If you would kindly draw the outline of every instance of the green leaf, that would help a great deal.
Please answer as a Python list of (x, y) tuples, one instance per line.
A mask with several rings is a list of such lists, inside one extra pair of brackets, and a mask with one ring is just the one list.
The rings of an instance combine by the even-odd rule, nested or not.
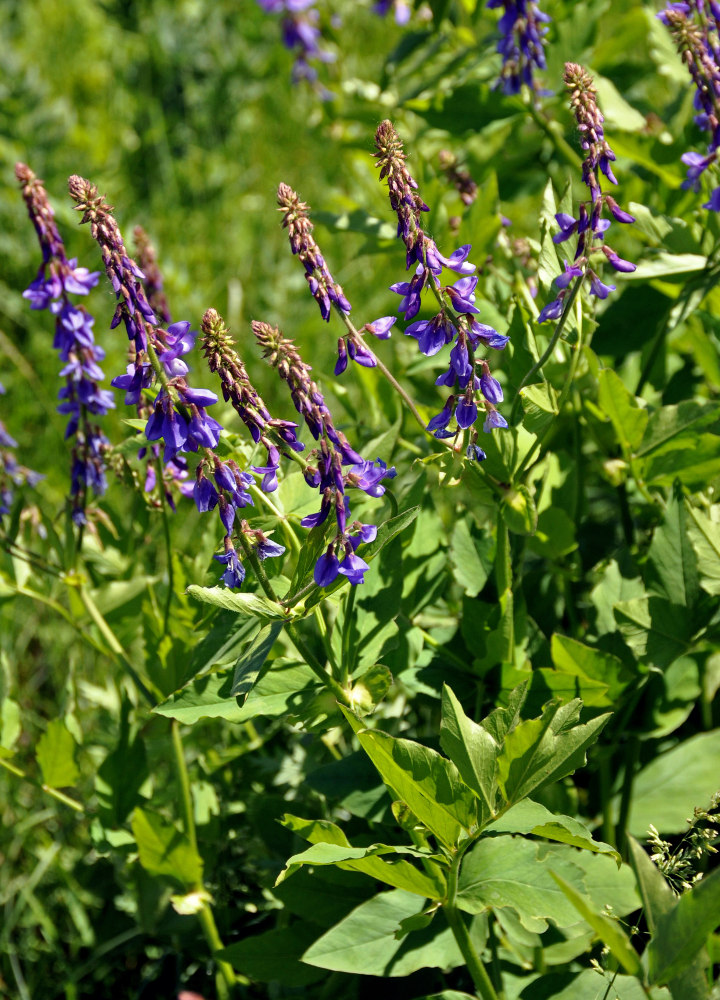
[(707, 258), (701, 255), (692, 253), (672, 254), (661, 250), (651, 257), (645, 257), (640, 268), (635, 272), (625, 276), (630, 280), (638, 281), (658, 278), (678, 278), (684, 275), (702, 271), (706, 268)]
[(488, 827), (488, 831), (503, 833), (513, 833), (537, 836), (595, 853), (606, 854), (620, 861), (620, 856), (615, 848), (607, 844), (594, 840), (589, 830), (580, 822), (570, 817), (553, 813), (540, 803), (526, 798), (514, 806), (499, 819), (492, 822)]
[(261, 934), (247, 935), (241, 940), (214, 953), (215, 958), (228, 962), (240, 973), (262, 983), (277, 982), (289, 987), (302, 987), (317, 982), (323, 977), (323, 973), (301, 962), (302, 955), (312, 944), (318, 935), (318, 929), (305, 922), (297, 921), (289, 927), (276, 928)]
[(702, 490), (711, 479), (720, 474), (720, 437), (713, 434), (705, 433), (695, 436), (691, 441), (681, 438), (674, 440), (672, 448), (666, 448), (657, 453), (650, 454), (641, 466), (642, 475), (647, 483), (664, 487), (671, 487), (675, 479), (679, 479), (688, 488)]
[(523, 424), (527, 430), (536, 435), (542, 434), (558, 413), (557, 396), (554, 389), (547, 383), (525, 386), (520, 392), (521, 401), (524, 413)]
[(479, 810), (478, 822), (481, 829), (494, 816), (497, 794), (496, 760), (500, 746), (482, 724), (475, 723), (466, 716), (458, 700), (446, 683), (442, 692), (442, 719), (440, 737), (441, 747), (455, 765), (464, 782), (474, 791), (478, 798)]
[(453, 529), (449, 551), (454, 577), (469, 597), (476, 597), (483, 588), (492, 569), (491, 555), (494, 545), (492, 537), (488, 534), (478, 541), (472, 536), (468, 519), (461, 518), (457, 520)]
[(646, 411), (639, 408), (636, 399), (625, 386), (619, 376), (611, 369), (603, 369), (598, 376), (599, 390), (599, 404), (611, 421), (618, 441), (626, 458), (641, 443), (648, 421), (648, 415)]
[(522, 485), (504, 491), (501, 499), (503, 519), (511, 532), (523, 535), (533, 535), (538, 523), (538, 516), (534, 500), (527, 487)]
[(701, 403), (691, 400), (687, 400), (675, 405), (661, 407), (650, 415), (645, 433), (636, 453), (637, 457), (645, 457), (654, 454), (659, 454), (666, 450), (673, 450), (680, 439), (686, 444), (696, 439), (697, 433), (720, 419), (720, 406), (715, 403)]
[(263, 627), (235, 663), (231, 690), (230, 694), (238, 699), (238, 704), (242, 707), (261, 673), (270, 652), (283, 627), (283, 622), (273, 622)]
[(686, 507), (689, 517), (688, 530), (689, 536), (697, 561), (697, 568), (700, 578), (700, 584), (703, 590), (714, 596), (720, 595), (720, 524), (713, 521), (703, 512), (688, 502)]
[(708, 938), (720, 924), (720, 870), (716, 869), (684, 893), (674, 907), (658, 917), (654, 933), (648, 946), (649, 972), (650, 982), (664, 984), (677, 977), (695, 961), (699, 951), (705, 947)]
[[(504, 836), (482, 837), (463, 859), (458, 885), (457, 906), (467, 913), (478, 914), (492, 908), (510, 907), (516, 912), (523, 926), (531, 932), (542, 933), (547, 930), (549, 919), (558, 927), (567, 927), (577, 923), (577, 915), (555, 883), (547, 860), (541, 860), (543, 845), (518, 837)], [(568, 858), (562, 864), (562, 872), (580, 890), (584, 890), (583, 873)], [(557, 867), (560, 859), (553, 857), (553, 866)]]
[(195, 599), (208, 604), (229, 610), (241, 615), (268, 621), (288, 621), (288, 613), (278, 604), (258, 595), (247, 593), (238, 593), (222, 587), (202, 587), (195, 585), (190, 585), (187, 589), (187, 593)]
[(676, 605), (681, 605), (687, 609), (692, 609), (698, 599), (699, 587), (697, 559), (688, 535), (687, 516), (682, 491), (677, 485), (666, 508), (664, 522), (656, 529), (648, 554), (646, 581), (650, 588)]
[(594, 85), (597, 89), (598, 99), (598, 106), (602, 108), (604, 118), (608, 129), (618, 129), (625, 132), (636, 133), (646, 128), (646, 120), (644, 116), (629, 104), (609, 79), (598, 74), (594, 74)]
[(190, 726), (203, 718), (223, 718), (235, 723), (241, 720), (240, 709), (235, 699), (231, 695), (234, 671), (232, 667), (225, 669), (193, 679), (181, 689), (171, 695), (152, 710), (155, 714), (175, 719)]
[(594, 742), (609, 719), (609, 714), (602, 715), (584, 724), (578, 722), (581, 702), (576, 699), (564, 705), (550, 701), (545, 707), (542, 717), (521, 722), (507, 735), (498, 759), (498, 778), (500, 789), (506, 801), (514, 803), (540, 788), (570, 774), (585, 763), (587, 748)]
[(587, 678), (593, 681), (599, 681), (606, 685), (607, 694), (605, 699), (593, 704), (613, 704), (633, 680), (633, 674), (616, 656), (585, 644), (574, 639), (555, 633), (551, 640), (551, 653), (554, 666), (557, 670), (570, 675)]
[(642, 966), (639, 958), (633, 947), (629, 938), (618, 921), (611, 919), (605, 915), (596, 911), (591, 901), (582, 895), (560, 875), (551, 872), (553, 878), (564, 894), (584, 920), (591, 926), (598, 936), (609, 949), (621, 966), (631, 975), (642, 978)]
[(117, 745), (108, 755), (98, 769), (95, 786), (98, 799), (99, 815), (104, 826), (117, 827), (121, 825), (139, 801), (139, 791), (149, 775), (144, 740), (135, 732), (131, 733), (129, 718), (131, 706), (128, 700), (124, 698), (121, 710), (119, 739)]
[(13, 755), (15, 745), (21, 733), (20, 706), (15, 700), (9, 697), (3, 697), (0, 709), (0, 757), (7, 758)]
[(573, 551), (578, 547), (576, 536), (576, 524), (562, 508), (553, 506), (541, 511), (538, 517), (536, 531), (528, 541), (528, 548), (542, 556), (551, 559), (559, 559)]
[[(571, 972), (544, 974), (521, 992), (521, 1000), (566, 1000), (648, 1000), (649, 995), (637, 978), (620, 974), (616, 971), (606, 970), (600, 973), (595, 969), (586, 969), (577, 975)], [(663, 1000), (664, 995), (652, 993), (653, 1000)]]
[(62, 719), (54, 719), (49, 722), (46, 730), (38, 742), (36, 750), (37, 761), (42, 772), (44, 784), (54, 788), (61, 788), (73, 785), (79, 776), (79, 771), (74, 759), (75, 742)]
[(131, 823), (133, 835), (137, 844), (140, 862), (144, 869), (153, 875), (160, 875), (172, 877), (187, 889), (192, 889), (202, 882), (202, 860), (193, 848), (185, 834), (157, 814), (136, 808)]
[[(464, 785), (454, 764), (431, 749), (409, 740), (397, 739), (378, 730), (357, 732), (359, 741), (395, 798), (401, 799), (418, 819), (448, 847), (454, 847), (463, 831), (468, 832), (474, 828), (477, 821), (476, 800), (468, 787)], [(351, 719), (351, 713), (344, 711), (345, 716)]]
[(375, 664), (362, 674), (353, 684), (351, 695), (352, 704), (357, 712), (364, 715), (370, 713), (383, 699), (392, 685), (392, 675), (387, 667), (380, 664)]
[(635, 779), (627, 829), (636, 837), (644, 838), (651, 823), (663, 834), (681, 833), (687, 830), (687, 818), (692, 816), (695, 807), (706, 807), (711, 797), (718, 789), (718, 770), (717, 763), (720, 758), (720, 728), (695, 735), (655, 758), (639, 772)]
[[(678, 904), (678, 900), (664, 877), (645, 851), (633, 837), (629, 839), (631, 860), (637, 879), (638, 886), (643, 902), (644, 914), (652, 935), (651, 942), (652, 948), (659, 922), (665, 919)], [(708, 992), (702, 955), (698, 953), (691, 965), (684, 969), (681, 975), (667, 982), (674, 1000), (707, 1000)], [(670, 947), (675, 948), (675, 942), (671, 942)]]
[(645, 660), (662, 669), (668, 666), (687, 651), (692, 637), (692, 623), (686, 609), (661, 597), (644, 597), (618, 603), (614, 608), (614, 614), (623, 637), (638, 659)]
[(380, 894), (361, 904), (339, 923), (316, 941), (303, 956), (303, 961), (314, 966), (353, 974), (389, 977), (407, 976), (421, 968), (438, 968), (447, 971), (464, 963), (450, 930), (442, 920), (434, 920), (431, 925), (398, 939), (396, 935), (403, 921), (415, 916), (423, 906), (418, 897), (402, 890), (392, 890)]
[(286, 862), (286, 868), (278, 875), (277, 886), (305, 865), (315, 866), (336, 865), (343, 869), (357, 871), (397, 888), (403, 889), (424, 898), (442, 899), (446, 891), (445, 881), (439, 875), (434, 879), (403, 859), (383, 860), (383, 855), (407, 854), (425, 860), (441, 860), (438, 856), (416, 848), (378, 844), (363, 848), (353, 846), (346, 844), (317, 842), (300, 854), (294, 855)]

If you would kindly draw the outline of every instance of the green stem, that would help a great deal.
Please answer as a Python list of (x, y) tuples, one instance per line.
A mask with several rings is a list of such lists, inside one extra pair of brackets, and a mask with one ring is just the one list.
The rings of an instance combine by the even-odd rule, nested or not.
[(167, 564), (168, 578), (168, 592), (166, 597), (163, 620), (163, 634), (166, 635), (168, 631), (171, 603), (174, 589), (174, 570), (173, 566), (171, 534), (167, 506), (167, 500), (163, 478), (163, 463), (159, 454), (156, 460), (156, 475), (161, 498), (161, 505)]
[[(180, 801), (185, 833), (194, 853), (198, 854), (197, 839), (190, 783), (180, 732), (178, 720), (171, 720), (171, 735), (180, 793)], [(201, 926), (212, 955), (224, 947), (218, 932), (210, 903), (206, 901), (198, 914)], [(223, 960), (214, 958), (223, 983), (219, 992), (221, 996), (229, 997), (239, 981), (231, 965)], [(202, 892), (204, 888), (201, 879), (193, 885), (193, 891)]]
[(291, 523), (286, 515), (280, 511), (278, 507), (273, 503), (265, 492), (255, 486), (250, 486), (249, 491), (254, 498), (264, 504), (271, 512), (280, 523), (285, 536), (296, 556), (300, 554), (302, 547), (297, 535)]
[(535, 106), (532, 97), (524, 104), (533, 120), (552, 142), (556, 150), (577, 173), (582, 167), (582, 160), (567, 142), (553, 127), (550, 122)]
[[(578, 318), (578, 339), (572, 350), (570, 365), (562, 388), (557, 400), (557, 415), (559, 416), (574, 384), (582, 348), (582, 314)], [(529, 465), (534, 455), (538, 451), (554, 424), (554, 417), (537, 436), (531, 447), (525, 455), (521, 464), (514, 476), (514, 481), (518, 482), (522, 474)], [(519, 399), (519, 389), (515, 401)]]
[(506, 663), (513, 663), (515, 656), (514, 625), (514, 615), (512, 585), (512, 568), (509, 532), (500, 511), (498, 511), (497, 522), (497, 547), (495, 563), (495, 570), (496, 584), (499, 598), (506, 596), (510, 606), (505, 611), (508, 617), (509, 629), (505, 657)]
[[(404, 401), (413, 417), (424, 432), (427, 433), (426, 423), (421, 416), (410, 396), (395, 378), (377, 355), (375, 355), (378, 370), (380, 371), (388, 382)], [(362, 338), (352, 322), (346, 314), (336, 307), (336, 311), (343, 321), (351, 336), (359, 342), (362, 342)]]
[(448, 877), (448, 887), (447, 898), (443, 905), (443, 909), (459, 949), (464, 958), (478, 995), (483, 1000), (499, 1000), (487, 971), (477, 955), (461, 913), (456, 906), (458, 883), (458, 876), (459, 866), (462, 854), (458, 851), (452, 863)]
[(266, 596), (273, 602), (278, 603), (278, 598), (271, 584), (260, 559), (258, 559), (255, 552), (248, 543), (242, 530), (240, 530), (237, 535), (245, 557), (249, 561), (262, 588)]
[(102, 635), (110, 650), (118, 660), (120, 660), (143, 696), (150, 706), (154, 707), (158, 700), (144, 681), (140, 676), (115, 635), (110, 628), (84, 586), (80, 585), (76, 588), (79, 596), (88, 613)]
[(625, 755), (625, 766), (616, 833), (616, 845), (623, 856), (627, 861), (628, 841), (627, 825), (630, 809), (636, 768), (640, 750), (640, 742), (637, 736), (633, 734), (630, 738)]
[(0, 765), (13, 775), (29, 782), (37, 787), (58, 801), (79, 813), (84, 813), (84, 807), (75, 800), (58, 790), (48, 785), (35, 780), (30, 777), (27, 772), (13, 764), (9, 761), (0, 757)]
[(351, 702), (348, 692), (337, 681), (332, 675), (328, 673), (307, 644), (295, 623), (287, 625), (286, 631), (306, 663), (321, 681), (332, 693), (341, 704), (351, 708)]
[(551, 356), (558, 342), (582, 285), (584, 277), (584, 273), (580, 277), (576, 278), (556, 327), (546, 349), (541, 356), (524, 376), (518, 388), (512, 407), (509, 422), (513, 423), (521, 398), (520, 393), (537, 372), (541, 370)]
[(341, 664), (341, 683), (343, 687), (347, 687), (349, 677), (352, 672), (352, 667), (351, 632), (353, 621), (353, 617), (356, 587), (351, 586), (346, 596), (344, 620), (343, 624)]

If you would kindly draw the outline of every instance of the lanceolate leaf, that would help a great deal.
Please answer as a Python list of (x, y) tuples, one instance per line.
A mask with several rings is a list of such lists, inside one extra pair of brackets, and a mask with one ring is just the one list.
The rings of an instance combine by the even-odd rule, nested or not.
[(288, 614), (281, 606), (265, 598), (255, 594), (235, 592), (224, 587), (202, 587), (191, 584), (186, 591), (196, 600), (232, 611), (238, 614), (269, 621), (288, 621)]
[(649, 971), (652, 983), (664, 984), (680, 975), (695, 959), (699, 951), (705, 947), (708, 938), (720, 924), (720, 870), (716, 869), (682, 895), (676, 906), (658, 918), (654, 934), (648, 947)]
[(716, 596), (720, 593), (720, 524), (711, 520), (707, 515), (697, 508), (687, 504), (687, 508), (689, 516), (689, 537), (697, 559), (697, 566), (700, 577), (701, 588), (709, 594)]
[(674, 603), (691, 610), (697, 601), (699, 590), (697, 558), (688, 536), (687, 515), (681, 489), (677, 484), (666, 510), (664, 522), (655, 531), (648, 555), (648, 564), (646, 578), (652, 590)]
[(605, 714), (583, 724), (578, 721), (581, 704), (577, 699), (564, 705), (554, 702), (548, 703), (541, 718), (523, 721), (507, 734), (503, 747), (498, 757), (498, 777), (500, 789), (507, 802), (517, 802), (532, 792), (573, 772), (585, 762), (587, 748), (594, 742), (611, 715)]
[(249, 694), (261, 673), (270, 652), (283, 627), (282, 622), (273, 622), (263, 627), (239, 658), (235, 664), (231, 691), (231, 695), (236, 697), (240, 706), (244, 704)]
[[(453, 847), (463, 831), (468, 832), (478, 823), (475, 797), (463, 782), (455, 765), (435, 751), (412, 741), (394, 738), (380, 731), (360, 730), (358, 739), (393, 795), (405, 802), (411, 811), (446, 846)], [(345, 716), (358, 727), (360, 723), (346, 710)]]
[(593, 904), (557, 873), (553, 873), (553, 878), (580, 915), (593, 929), (623, 968), (630, 974), (642, 978), (642, 968), (638, 954), (633, 947), (629, 938), (618, 921), (596, 911)]
[(497, 793), (496, 760), (500, 747), (489, 732), (466, 716), (459, 702), (449, 687), (444, 684), (442, 699), (442, 720), (440, 740), (442, 748), (456, 766), (465, 783), (475, 792), (478, 798), (478, 821), (481, 828), (494, 816)]
[(648, 421), (647, 411), (639, 408), (636, 400), (625, 386), (618, 375), (611, 369), (604, 369), (599, 376), (599, 399), (600, 405), (610, 419), (624, 454), (628, 455), (641, 443)]

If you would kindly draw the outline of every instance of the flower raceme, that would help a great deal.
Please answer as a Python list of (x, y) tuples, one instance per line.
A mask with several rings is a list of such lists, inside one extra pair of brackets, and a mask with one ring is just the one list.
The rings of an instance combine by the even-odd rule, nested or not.
[[(683, 154), (681, 159), (688, 168), (684, 188), (699, 191), (701, 178), (705, 171), (717, 164), (720, 145), (720, 4), (712, 0), (706, 8), (702, 0), (691, 0), (683, 3), (670, 3), (657, 16), (666, 25), (695, 85), (694, 105), (697, 112), (695, 122), (708, 136), (707, 155), (692, 151)], [(720, 212), (720, 186), (716, 186), (703, 207)]]
[(35, 310), (48, 309), (55, 317), (55, 347), (63, 364), (60, 374), (66, 381), (60, 390), (58, 411), (69, 416), (65, 437), (73, 439), (70, 494), (72, 519), (78, 526), (86, 522), (87, 489), (91, 488), (97, 497), (107, 489), (104, 455), (110, 444), (98, 425), (90, 420), (91, 415), (102, 416), (115, 405), (112, 391), (99, 387), (104, 375), (99, 363), (106, 357), (103, 349), (95, 343), (93, 329), (94, 319), (87, 310), (71, 302), (70, 295), (86, 295), (97, 283), (100, 274), (78, 266), (76, 260), (68, 260), (44, 186), (27, 165), (18, 162), (15, 171), (28, 212), (39, 240), (43, 260), (37, 276), (23, 294)]
[[(283, 227), (287, 229), (292, 253), (298, 257), (305, 269), (305, 275), (312, 295), (318, 303), (322, 318), (328, 323), (334, 306), (339, 315), (348, 316), (351, 311), (351, 306), (341, 287), (334, 279), (312, 234), (314, 228), (309, 218), (309, 207), (288, 184), (282, 183), (278, 186), (277, 199), (279, 210), (283, 215)], [(385, 316), (366, 324), (359, 332), (353, 329), (338, 341), (338, 357), (334, 374), (339, 375), (346, 370), (349, 359), (364, 367), (376, 367), (377, 360), (362, 338), (362, 333), (367, 332), (382, 340), (387, 339), (396, 318)]]
[(488, 0), (487, 8), (504, 8), (499, 24), (501, 36), (497, 44), (497, 50), (502, 57), (503, 63), (500, 76), (494, 85), (508, 95), (518, 94), (524, 84), (534, 92), (539, 93), (534, 76), (535, 69), (546, 70), (544, 50), (547, 25), (552, 19), (540, 9), (538, 2), (531, 0)]
[[(570, 98), (570, 107), (574, 114), (581, 137), (581, 146), (585, 153), (582, 168), (582, 179), (589, 189), (590, 201), (580, 203), (577, 218), (567, 213), (558, 213), (555, 217), (560, 230), (552, 239), (558, 245), (577, 235), (577, 245), (572, 264), (565, 260), (563, 273), (554, 280), (560, 294), (541, 310), (538, 321), (559, 320), (563, 313), (565, 298), (573, 279), (581, 280), (587, 275), (590, 279), (590, 294), (602, 300), (615, 290), (615, 286), (603, 283), (589, 263), (593, 255), (602, 254), (613, 269), (621, 274), (636, 271), (636, 265), (621, 258), (605, 241), (605, 236), (613, 221), (628, 225), (635, 221), (634, 217), (622, 209), (613, 197), (603, 193), (598, 172), (602, 174), (613, 184), (618, 184), (611, 167), (615, 154), (604, 136), (603, 117), (597, 105), (595, 89), (592, 78), (583, 67), (573, 63), (566, 63), (564, 79)], [(613, 219), (603, 217), (606, 209)]]
[[(477, 362), (475, 354), (482, 347), (503, 349), (509, 339), (476, 319), (475, 292), (479, 279), (474, 275), (475, 265), (469, 262), (470, 245), (464, 245), (445, 257), (422, 226), (422, 213), (429, 210), (419, 193), (418, 186), (407, 167), (402, 143), (392, 123), (386, 120), (378, 127), (375, 138), (376, 158), (381, 180), (387, 180), (390, 204), (398, 219), (397, 236), (402, 239), (406, 249), (406, 270), (415, 265), (415, 273), (409, 281), (395, 283), (390, 289), (402, 297), (397, 311), (403, 314), (406, 321), (415, 320), (406, 327), (405, 334), (416, 338), (421, 352), (430, 358), (451, 344), (449, 369), (436, 380), (436, 384), (454, 389), (442, 410), (427, 425), (428, 431), (438, 438), (449, 438), (473, 427), (481, 412), (485, 413), (484, 430), (508, 426), (495, 408), (504, 398), (499, 382), (490, 375), (487, 361)], [(430, 289), (441, 305), (440, 312), (430, 319), (414, 320), (421, 308), (423, 290)], [(470, 459), (484, 458), (484, 452), (476, 445), (477, 433), (471, 429), (467, 453)], [(461, 276), (452, 284), (443, 287), (441, 279), (445, 268)], [(457, 427), (455, 432), (447, 429), (454, 415)]]
[(369, 566), (356, 552), (359, 545), (373, 540), (377, 533), (377, 527), (351, 520), (350, 502), (345, 490), (349, 487), (356, 488), (375, 498), (381, 497), (385, 491), (383, 480), (394, 478), (397, 472), (380, 460), (366, 461), (352, 448), (344, 434), (337, 430), (323, 396), (311, 375), (312, 368), (305, 363), (292, 340), (285, 338), (277, 328), (262, 322), (253, 322), (252, 329), (265, 358), (289, 388), (294, 405), (303, 418), (318, 445), (309, 455), (304, 477), (308, 485), (318, 490), (321, 499), (319, 512), (303, 518), (302, 525), (311, 529), (323, 525), (332, 512), (336, 523), (335, 535), (315, 564), (314, 579), (319, 586), (327, 587), (341, 574), (346, 575), (352, 584), (362, 583)]
[(163, 462), (173, 461), (180, 452), (195, 452), (202, 448), (216, 448), (222, 426), (206, 413), (207, 407), (217, 402), (217, 396), (208, 390), (191, 388), (186, 379), (188, 369), (182, 357), (192, 349), (194, 339), (189, 336), (190, 323), (186, 321), (171, 324), (166, 330), (161, 327), (147, 299), (142, 283), (145, 276), (128, 254), (119, 228), (105, 199), (89, 181), (75, 175), (69, 179), (69, 189), (77, 210), (83, 212), (82, 223), (90, 223), (91, 233), (99, 245), (105, 269), (116, 295), (117, 306), (111, 327), (116, 327), (122, 320), (136, 355), (125, 373), (111, 383), (126, 390), (125, 402), (129, 405), (137, 405), (141, 391), (159, 381), (160, 385), (145, 431), (148, 441), (163, 441)]

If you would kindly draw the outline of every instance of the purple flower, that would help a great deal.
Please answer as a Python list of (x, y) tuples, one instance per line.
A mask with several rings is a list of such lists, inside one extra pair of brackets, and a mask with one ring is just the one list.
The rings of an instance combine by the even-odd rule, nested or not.
[(127, 390), (124, 401), (126, 405), (136, 405), (140, 402), (142, 389), (151, 386), (154, 377), (154, 373), (151, 364), (144, 364), (137, 366), (132, 363), (127, 366), (127, 373), (111, 380), (111, 385), (121, 389)]
[(479, 323), (473, 318), (470, 324), (470, 330), (468, 335), (473, 343), (473, 347), (477, 347), (479, 342), (483, 343), (487, 346), (494, 349), (503, 350), (509, 341), (509, 336), (499, 334), (495, 329), (489, 326)]
[(229, 546), (223, 555), (215, 555), (214, 557), (217, 561), (226, 566), (225, 572), (220, 577), (228, 588), (239, 588), (245, 578), (245, 570), (243, 565), (240, 561), (236, 551), (227, 537), (225, 546)]
[(469, 461), (484, 461), (487, 456), (483, 449), (478, 446), (476, 442), (471, 442), (467, 447), (466, 452), (466, 456)]
[(478, 413), (477, 405), (472, 397), (462, 396), (458, 401), (455, 413), (458, 426), (463, 429), (467, 429), (476, 421)]
[(546, 70), (544, 49), (547, 24), (551, 19), (531, 0), (488, 0), (488, 8), (503, 7), (504, 11), (499, 23), (501, 36), (496, 47), (503, 60), (501, 74), (494, 86), (501, 88), (504, 93), (510, 95), (519, 94), (523, 84), (540, 94), (545, 92), (539, 89), (534, 78), (534, 69)]
[(567, 287), (574, 277), (582, 277), (583, 272), (581, 267), (574, 265), (569, 265), (566, 259), (564, 262), (564, 273), (557, 277), (554, 283), (558, 289), (563, 289)]
[(486, 370), (480, 379), (480, 388), (485, 398), (492, 403), (497, 404), (503, 402), (503, 392), (499, 382)]
[(720, 213), (720, 187), (715, 187), (712, 192), (709, 201), (703, 204), (704, 207)]
[(388, 339), (391, 335), (390, 331), (392, 326), (396, 323), (398, 317), (390, 316), (385, 316), (365, 325), (364, 329), (379, 339), (383, 340)]
[(385, 487), (380, 484), (383, 479), (393, 479), (397, 475), (395, 467), (388, 469), (386, 463), (379, 458), (375, 461), (365, 461), (352, 467), (347, 476), (349, 485), (355, 486), (371, 497), (380, 498), (385, 492)]
[(351, 584), (355, 585), (364, 583), (364, 575), (370, 568), (366, 562), (353, 551), (350, 551), (338, 568), (339, 573), (344, 574), (349, 580)]
[(452, 418), (454, 410), (455, 397), (451, 395), (447, 400), (442, 410), (435, 416), (431, 419), (427, 426), (427, 430), (433, 434), (446, 428)]
[(487, 410), (483, 428), (484, 432), (490, 432), (494, 429), (500, 429), (507, 428), (508, 425), (506, 419), (493, 408), (490, 405)]
[(340, 570), (340, 565), (338, 560), (334, 553), (332, 544), (328, 549), (316, 562), (313, 575), (315, 583), (319, 586), (324, 588), (330, 585), (337, 577)]
[(611, 291), (615, 290), (616, 286), (604, 284), (593, 271), (591, 273), (591, 277), (590, 294), (591, 294), (601, 299), (605, 299)]
[(453, 286), (448, 286), (445, 290), (451, 301), (454, 308), (461, 313), (477, 313), (479, 310), (474, 306), (475, 296), (474, 292), (478, 282), (478, 278), (474, 276), (472, 277), (464, 277), (455, 282)]
[(559, 297), (547, 304), (541, 311), (536, 322), (543, 323), (552, 319), (559, 319), (562, 314), (563, 308), (563, 299)]

